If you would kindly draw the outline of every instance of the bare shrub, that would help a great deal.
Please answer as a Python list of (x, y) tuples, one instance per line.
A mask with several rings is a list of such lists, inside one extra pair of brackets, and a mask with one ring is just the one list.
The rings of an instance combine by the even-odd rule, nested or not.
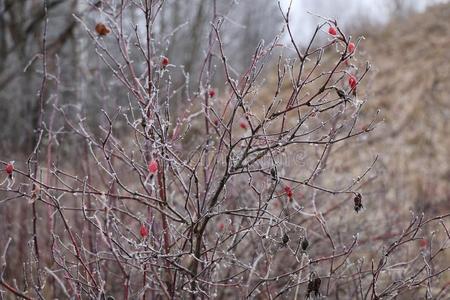
[[(257, 45), (243, 72), (238, 74), (232, 66), (233, 54), (225, 52), (222, 36), (226, 17), (213, 5), (208, 41), (197, 78), (192, 78), (176, 65), (152, 30), (165, 6), (164, 0), (129, 1), (93, 7), (106, 21), (94, 24), (74, 15), (90, 38), (95, 52), (113, 77), (111, 92), (120, 89), (123, 93), (103, 95), (117, 105), (101, 109), (102, 119), (86, 120), (73, 104), (56, 101), (60, 95), (59, 68), (49, 71), (46, 53), (46, 29), (43, 36), (43, 78), (39, 96), (41, 110), (36, 132), (35, 146), (26, 163), (12, 165), (2, 160), (8, 168), (0, 186), (4, 194), (0, 204), (5, 205), (28, 199), (25, 209), (31, 210), (32, 236), (25, 244), (19, 232), (2, 237), (0, 285), (5, 294), (24, 298), (129, 299), (188, 298), (275, 298), (298, 299), (304, 298), (387, 299), (416, 292), (430, 299), (444, 295), (446, 287), (439, 278), (447, 269), (444, 254), (450, 238), (447, 225), (449, 214), (427, 219), (422, 215), (412, 214), (410, 223), (399, 222), (389, 235), (378, 235), (387, 223), (373, 212), (365, 210), (364, 185), (369, 183), (377, 161), (376, 155), (357, 170), (346, 168), (345, 162), (334, 160), (336, 152), (344, 152), (353, 145), (360, 151), (364, 136), (373, 130), (379, 120), (378, 111), (362, 113), (367, 99), (359, 98), (359, 84), (370, 70), (370, 64), (356, 60), (360, 40), (347, 36), (334, 20), (322, 18), (307, 47), (300, 49), (290, 27), (290, 9), (280, 10), (284, 23), (283, 31), (270, 42)], [(59, 161), (56, 145), (62, 137), (74, 140), (76, 158)], [(267, 68), (277, 70), (276, 85), (266, 87), (263, 75)], [(45, 96), (51, 92), (55, 95), (52, 107), (46, 106)], [(137, 14), (142, 22), (130, 25), (128, 15)], [(51, 121), (56, 118), (63, 120), (63, 128), (57, 128)], [(270, 101), (260, 100), (262, 90), (270, 95)], [(320, 35), (327, 35), (325, 42), (315, 42)], [(15, 263), (10, 262), (16, 250), (19, 254)], [(104, 81), (97, 78), (101, 90)], [(186, 79), (181, 84), (174, 77)], [(286, 32), (288, 43), (281, 39)], [(324, 56), (333, 63), (324, 63)]]

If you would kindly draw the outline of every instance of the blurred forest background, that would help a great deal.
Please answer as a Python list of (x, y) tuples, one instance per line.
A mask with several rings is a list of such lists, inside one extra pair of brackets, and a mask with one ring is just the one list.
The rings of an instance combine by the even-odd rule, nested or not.
[[(373, 225), (362, 233), (364, 239), (384, 239), (403, 220), (409, 217), (411, 210), (433, 216), (448, 212), (450, 207), (450, 4), (446, 1), (358, 1), (294, 0), (293, 23), (300, 46), (304, 47), (320, 19), (315, 14), (337, 19), (346, 31), (355, 37), (365, 37), (358, 46), (358, 62), (370, 61), (373, 68), (362, 84), (360, 98), (369, 100), (367, 106), (371, 112), (380, 109), (378, 128), (367, 137), (358, 141), (340, 155), (335, 156), (335, 177), (348, 173), (355, 175), (362, 170), (361, 163), (366, 162), (378, 154), (379, 158), (367, 183), (364, 187), (365, 207)], [(109, 111), (116, 107), (128, 105), (128, 93), (117, 82), (98, 54), (98, 50), (79, 21), (74, 16), (81, 18), (91, 30), (100, 22), (107, 22), (93, 7), (103, 1), (73, 0), (48, 0), (47, 65), (51, 73), (58, 77), (49, 80), (45, 104), (45, 124), (51, 124), (53, 135), (45, 136), (44, 144), (51, 144), (56, 149), (54, 163), (65, 166), (85, 153), (74, 136), (66, 133), (64, 121), (55, 107), (65, 106), (74, 119), (86, 117), (90, 132), (99, 133), (98, 122), (104, 122), (102, 110)], [(44, 15), (41, 0), (0, 0), (0, 161), (14, 161), (22, 168), (36, 143), (35, 129), (39, 121), (39, 92), (42, 82), (42, 59)], [(212, 2), (204, 0), (166, 0), (166, 9), (162, 10), (154, 34), (163, 38), (156, 42), (177, 69), (171, 73), (174, 91), (171, 110), (177, 111), (177, 106), (183, 106), (196, 90), (198, 79), (210, 38)], [(217, 10), (225, 15), (223, 38), (226, 53), (230, 56), (233, 75), (239, 75), (247, 65), (258, 44), (263, 40), (267, 45), (280, 31), (283, 25), (277, 0), (217, 0)], [(271, 101), (272, 96), (263, 92), (274, 88), (277, 76), (275, 68), (266, 68), (258, 100), (263, 104)], [(225, 92), (225, 80), (219, 71), (213, 73), (214, 88), (220, 98)], [(360, 218), (343, 224), (342, 231), (363, 227), (368, 219)], [(129, 10), (124, 24), (146, 24)], [(5, 215), (13, 221), (15, 211), (11, 206), (8, 212), (0, 207), (0, 220)], [(11, 231), (11, 223), (1, 221), (0, 232)], [(116, 135), (120, 136), (120, 126), (127, 127), (126, 122), (117, 122)], [(194, 122), (191, 143), (195, 144), (195, 126), (203, 126)], [(213, 59), (214, 68), (220, 68), (219, 56)], [(144, 73), (145, 65), (136, 64), (138, 73)], [(289, 1), (284, 1), (280, 4), (285, 8)], [(84, 168), (81, 164), (69, 168)], [(137, 53), (130, 53), (131, 57), (138, 57)]]

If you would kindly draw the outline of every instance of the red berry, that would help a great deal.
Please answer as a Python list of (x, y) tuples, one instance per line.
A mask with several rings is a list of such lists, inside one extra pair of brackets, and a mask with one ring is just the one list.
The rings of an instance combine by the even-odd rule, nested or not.
[(216, 94), (215, 90), (214, 89), (210, 89), (208, 93), (210, 98), (213, 98)]
[(286, 192), (287, 197), (291, 199), (293, 196), (293, 192), (290, 186), (285, 186), (284, 189), (285, 194)]
[(337, 33), (336, 28), (332, 27), (331, 26), (328, 30), (328, 33), (331, 35), (335, 36)]
[(143, 224), (142, 224), (140, 228), (140, 234), (142, 238), (144, 238), (148, 236), (149, 232), (148, 228)]
[(356, 46), (355, 45), (353, 42), (351, 42), (348, 44), (348, 48), (347, 49), (349, 53), (353, 53), (355, 49)]
[(247, 129), (247, 122), (243, 120), (239, 123), (240, 128), (245, 129)]
[(167, 57), (163, 56), (161, 61), (161, 65), (164, 67), (166, 67), (169, 63), (169, 59)]
[(355, 76), (351, 75), (350, 76), (348, 79), (349, 86), (350, 86), (353, 91), (356, 87), (357, 83), (357, 78), (356, 80)]
[(218, 226), (220, 231), (223, 231), (225, 227), (224, 223), (221, 222), (221, 224), (220, 222)]
[(153, 174), (157, 172), (158, 170), (158, 162), (156, 160), (152, 160), (148, 165), (148, 168), (149, 172)]
[(419, 246), (422, 248), (426, 248), (428, 245), (428, 241), (426, 239), (423, 239), (419, 240)]
[(8, 163), (5, 167), (5, 170), (7, 174), (11, 176), (14, 170), (14, 167), (12, 163)]

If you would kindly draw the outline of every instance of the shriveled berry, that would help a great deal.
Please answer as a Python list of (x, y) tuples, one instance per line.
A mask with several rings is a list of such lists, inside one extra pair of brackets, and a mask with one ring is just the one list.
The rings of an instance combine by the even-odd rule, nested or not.
[(289, 242), (290, 239), (287, 233), (285, 233), (282, 238), (282, 244), (285, 245)]
[(272, 177), (272, 179), (276, 181), (278, 177), (277, 174), (277, 172), (275, 168), (271, 168), (270, 172)]
[(216, 93), (214, 89), (210, 89), (208, 93), (209, 97), (211, 98), (215, 97)]
[(99, 36), (105, 36), (110, 33), (110, 30), (105, 24), (101, 23), (97, 23), (95, 27), (95, 30)]
[(317, 297), (320, 296), (320, 291), (321, 279), (314, 274), (312, 274), (311, 276), (310, 274), (310, 279), (308, 283), (306, 297), (306, 299), (309, 299), (311, 295), (312, 292), (316, 298)]
[(354, 199), (354, 209), (357, 213), (358, 212), (363, 208), (362, 201), (362, 195), (359, 193), (357, 193)]
[(303, 238), (302, 242), (301, 243), (301, 247), (303, 251), (306, 251), (309, 245), (309, 241), (305, 238), (307, 237)]

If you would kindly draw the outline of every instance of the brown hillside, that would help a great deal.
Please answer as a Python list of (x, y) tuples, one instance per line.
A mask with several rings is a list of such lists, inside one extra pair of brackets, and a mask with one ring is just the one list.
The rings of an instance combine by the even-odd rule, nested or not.
[(401, 205), (415, 203), (417, 208), (423, 208), (425, 212), (431, 209), (433, 213), (446, 212), (450, 207), (450, 140), (450, 41), (450, 3), (433, 7), (424, 12), (403, 20), (392, 22), (381, 32), (366, 39), (363, 44), (369, 60), (375, 66), (367, 86), (370, 105), (381, 108), (385, 123), (371, 136), (374, 146), (380, 154), (387, 172), (386, 177), (389, 198)]
[[(354, 34), (355, 39), (360, 35), (366, 36), (359, 45), (352, 63), (360, 69), (357, 73), (360, 77), (366, 61), (370, 62), (372, 69), (360, 84), (358, 97), (367, 102), (362, 113), (361, 126), (371, 121), (378, 108), (382, 121), (367, 137), (352, 143), (345, 143), (333, 151), (335, 166), (335, 178), (339, 178), (350, 172), (355, 176), (359, 175), (362, 168), (378, 154), (379, 159), (372, 174), (371, 183), (363, 189), (369, 210), (376, 213), (378, 218), (383, 219), (390, 213), (408, 215), (410, 209), (432, 215), (448, 212), (450, 207), (450, 104), (450, 21), (450, 3), (430, 7), (426, 12), (395, 20), (382, 28), (371, 28), (360, 34)], [(335, 51), (326, 51), (323, 70), (327, 70), (327, 64), (334, 64), (338, 55)], [(287, 97), (291, 86), (287, 85), (282, 97)], [(273, 75), (268, 81), (273, 85), (277, 77)], [(266, 101), (271, 101), (271, 95), (265, 95)], [(334, 172), (330, 165), (327, 172)]]
[[(349, 173), (354, 178), (362, 174), (377, 154), (378, 160), (371, 172), (357, 188), (362, 193), (365, 210), (356, 216), (352, 210), (352, 203), (346, 202), (342, 213), (328, 222), (341, 232), (358, 232), (362, 241), (361, 255), (369, 258), (380, 249), (410, 221), (411, 211), (419, 214), (424, 211), (426, 218), (450, 213), (450, 46), (450, 4), (431, 7), (425, 12), (394, 21), (382, 28), (372, 29), (361, 34), (367, 38), (361, 41), (352, 63), (358, 67), (358, 78), (367, 60), (373, 67), (358, 88), (358, 98), (366, 102), (357, 126), (361, 128), (370, 122), (379, 108), (382, 121), (368, 135), (334, 147), (325, 171), (327, 180), (320, 183), (327, 187), (344, 186), (350, 182)], [(321, 205), (321, 210), (325, 212), (341, 205), (336, 199), (328, 197)], [(335, 63), (338, 54), (334, 51), (328, 51), (322, 67), (326, 71), (329, 63)], [(295, 166), (286, 171), (301, 177), (306, 167)], [(286, 98), (292, 86), (287, 83), (281, 97)], [(314, 149), (307, 148), (306, 157), (314, 157)], [(274, 84), (277, 76), (272, 76), (267, 82)], [(272, 101), (271, 95), (265, 94), (265, 101)], [(442, 281), (450, 280), (447, 272)], [(412, 295), (406, 295), (404, 299), (411, 299)], [(297, 122), (295, 115), (291, 122)], [(304, 202), (308, 209), (309, 201)], [(450, 259), (447, 255), (444, 260)]]

